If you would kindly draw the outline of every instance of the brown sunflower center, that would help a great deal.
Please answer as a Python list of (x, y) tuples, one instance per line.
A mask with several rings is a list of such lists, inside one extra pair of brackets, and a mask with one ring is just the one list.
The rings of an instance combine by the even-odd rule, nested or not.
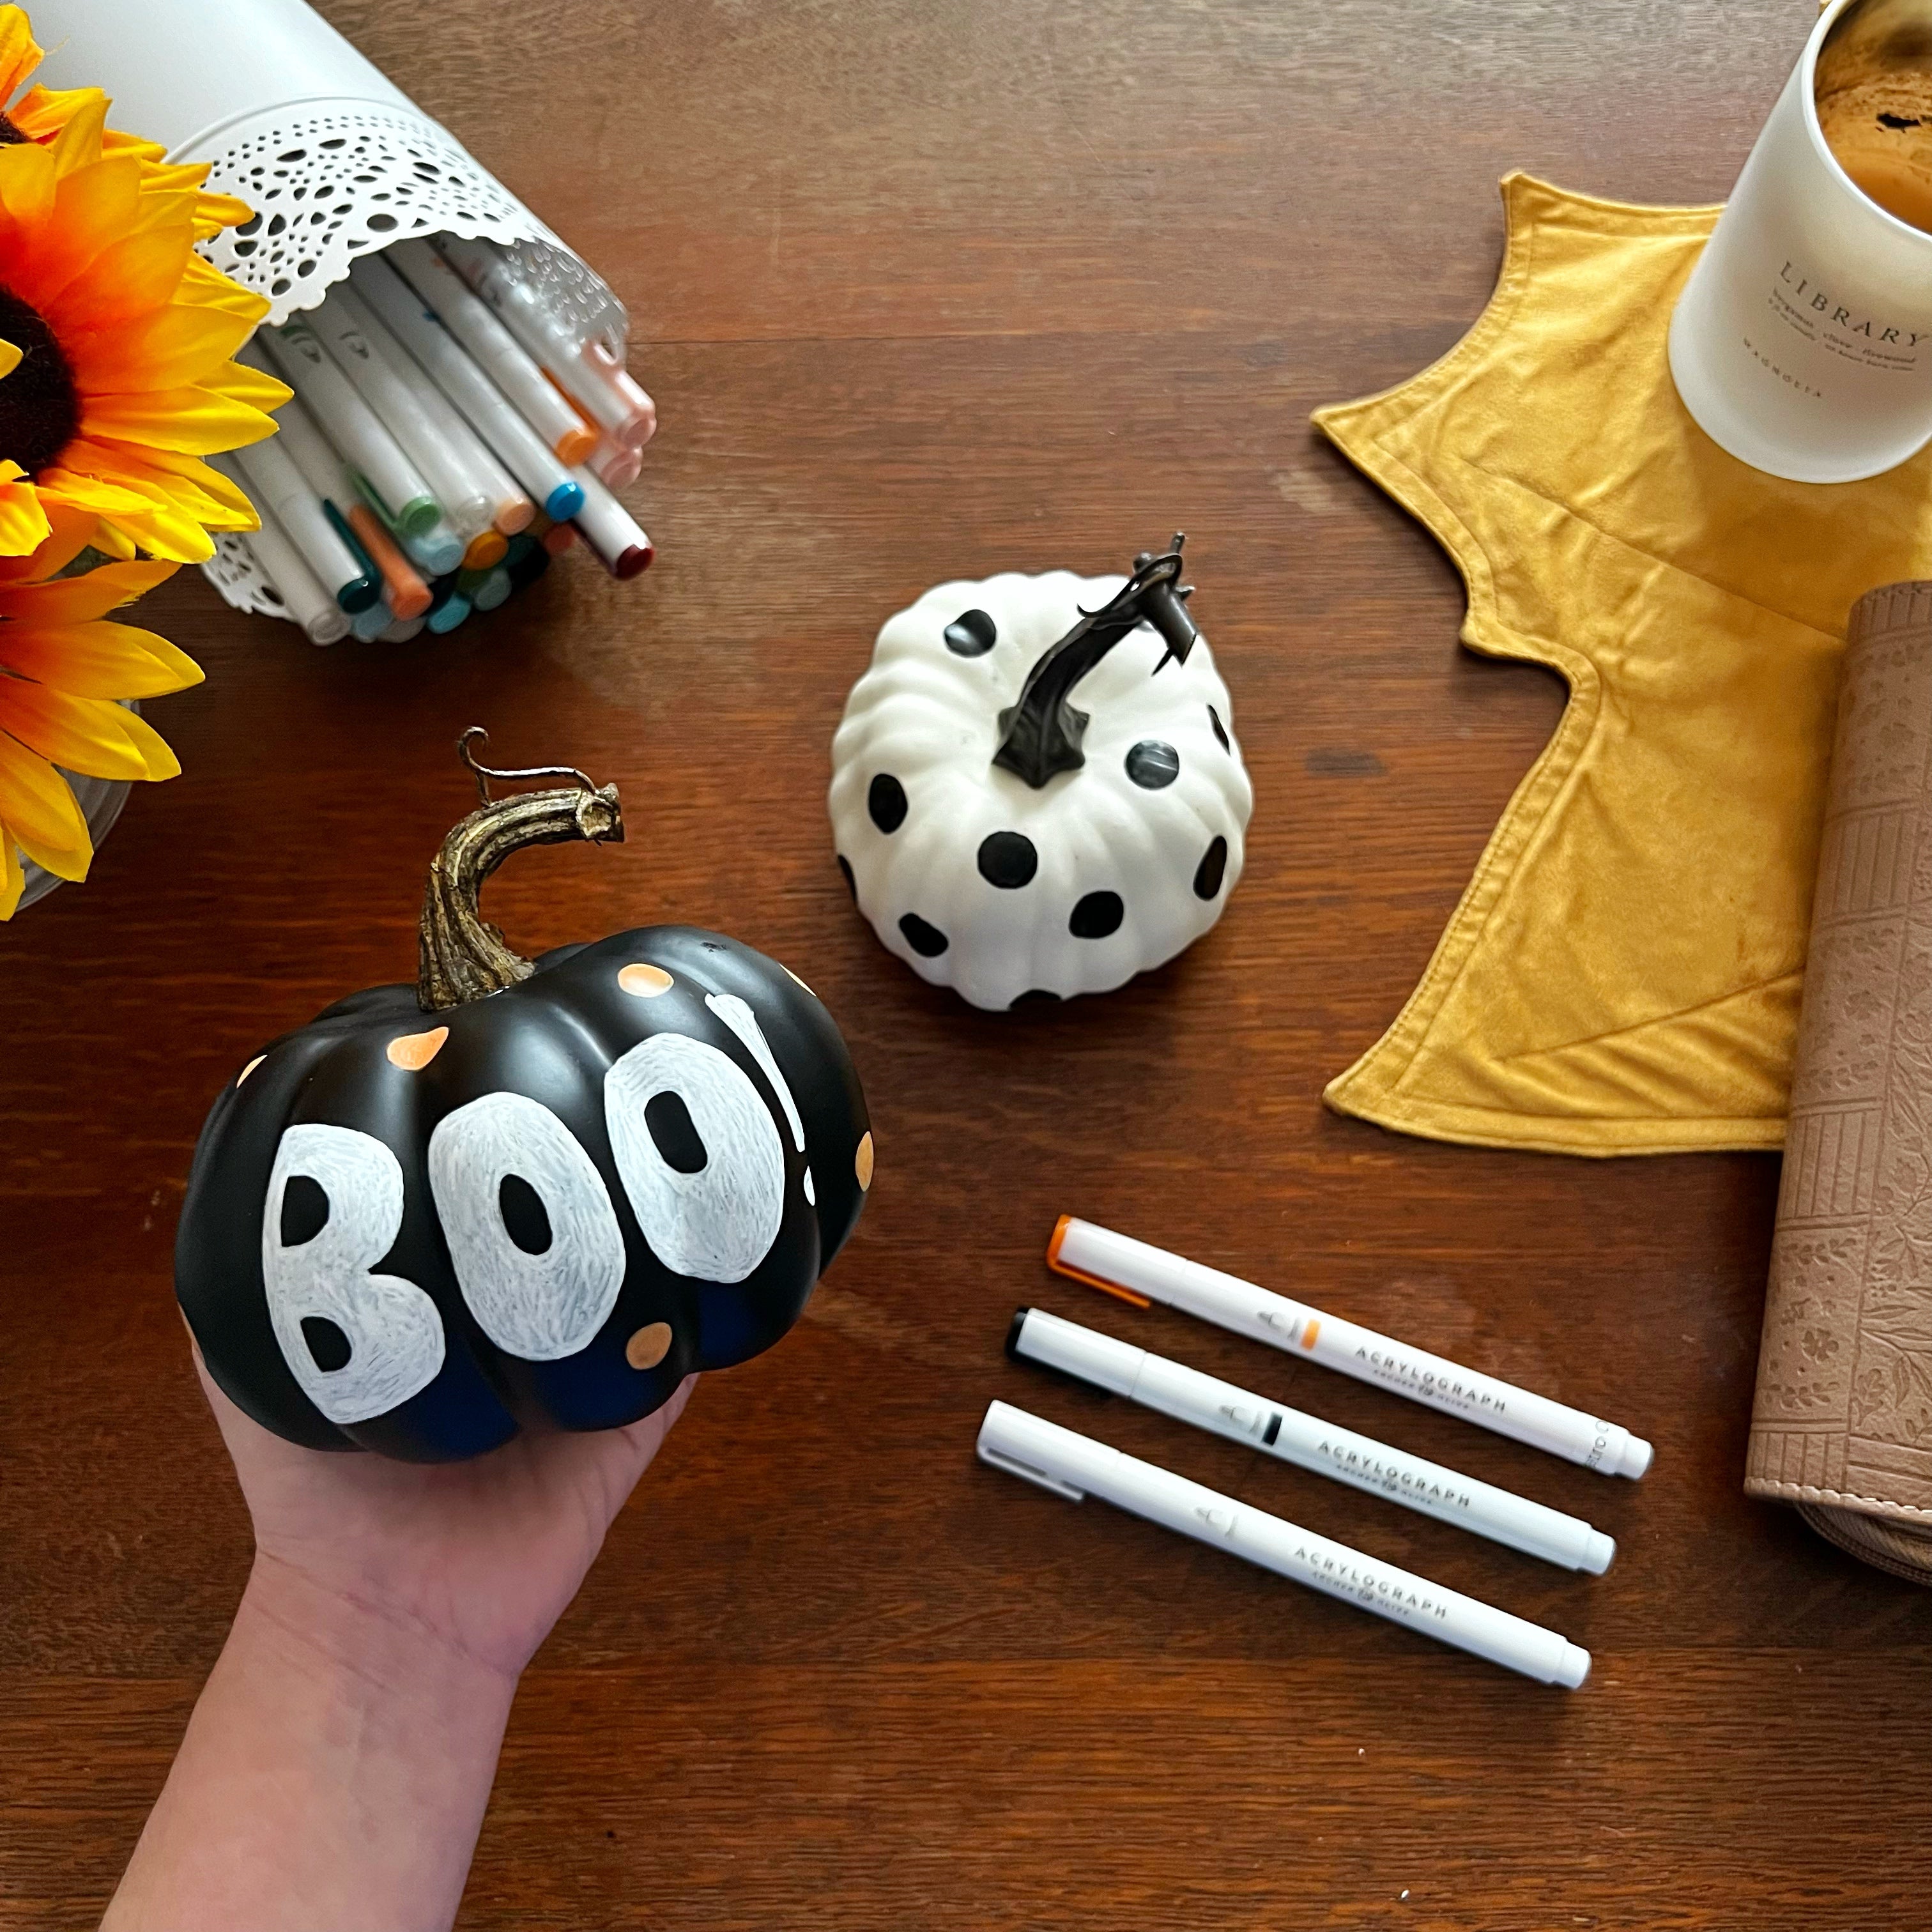
[(0, 286), (0, 338), (22, 352), (18, 365), (0, 381), (0, 459), (15, 461), (31, 478), (52, 464), (77, 431), (80, 418), (79, 399), (70, 370), (50, 326), (38, 311), (5, 287)]
[(4, 112), (0, 112), (0, 146), (26, 143), (31, 138), (20, 130)]

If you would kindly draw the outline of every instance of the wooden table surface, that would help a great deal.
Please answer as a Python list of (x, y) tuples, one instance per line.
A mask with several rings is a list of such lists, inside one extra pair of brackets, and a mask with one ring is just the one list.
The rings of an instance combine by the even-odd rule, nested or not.
[[(609, 276), (634, 317), (632, 361), (664, 420), (633, 498), (659, 548), (644, 579), (614, 586), (580, 553), (525, 600), (442, 642), (315, 651), (283, 626), (237, 618), (190, 572), (143, 611), (206, 664), (206, 686), (152, 706), (186, 773), (134, 799), (94, 872), (1, 930), (0, 1923), (90, 1924), (112, 1888), (223, 1634), (249, 1560), (248, 1526), (170, 1306), (170, 1241), (194, 1132), (212, 1095), (263, 1042), (346, 990), (410, 975), (424, 866), (468, 795), (450, 743), (478, 721), (509, 761), (570, 760), (622, 787), (631, 843), (520, 857), (486, 902), (522, 950), (672, 916), (727, 928), (796, 967), (842, 1021), (874, 1109), (880, 1176), (860, 1230), (782, 1347), (705, 1385), (522, 1688), (463, 1916), (466, 1928), (1902, 1928), (1932, 1924), (1910, 1846), (1931, 1828), (1932, 1596), (1861, 1567), (1739, 1489), (1778, 1168), (1744, 1155), (1597, 1163), (1426, 1145), (1325, 1113), (1318, 1093), (1394, 1016), (1564, 695), (1553, 676), (1460, 652), (1460, 586), (1432, 542), (1310, 434), (1311, 406), (1391, 385), (1448, 348), (1479, 310), (1499, 256), (1498, 176), (1513, 166), (1630, 200), (1720, 198), (1807, 31), (1806, 0), (592, 0), (556, 10), (328, 0), (323, 10)], [(942, 578), (1064, 566), (1099, 572), (1181, 526), (1256, 784), (1247, 871), (1222, 926), (1177, 963), (1105, 998), (989, 1018), (921, 983), (882, 950), (847, 902), (822, 810), (830, 734), (882, 619)], [(1063, 1504), (974, 1463), (974, 1432), (992, 1397), (1015, 1400), (1564, 1631), (1597, 1659), (1580, 1694), (1538, 1688), (1113, 1512)], [(1609, 1576), (1577, 1579), (1011, 1365), (1000, 1346), (1014, 1306), (1036, 1301), (1588, 1515), (1620, 1540)], [(1063, 1210), (1124, 1228), (1629, 1422), (1657, 1444), (1648, 1480), (1610, 1483), (1160, 1312), (1138, 1316), (1045, 1272), (1042, 1244)]]

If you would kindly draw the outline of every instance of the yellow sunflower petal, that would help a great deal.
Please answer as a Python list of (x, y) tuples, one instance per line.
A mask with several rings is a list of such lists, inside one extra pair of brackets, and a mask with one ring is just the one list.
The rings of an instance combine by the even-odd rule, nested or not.
[(60, 173), (64, 175), (96, 162), (100, 158), (107, 103), (106, 96), (98, 89), (80, 90), (87, 97), (76, 102), (70, 115), (48, 148)]
[[(98, 88), (53, 89), (36, 83), (7, 112), (17, 129), (37, 142), (50, 142), (87, 98), (103, 91)], [(104, 147), (110, 137), (104, 134)]]
[[(113, 560), (133, 560), (139, 548), (130, 537), (116, 524), (96, 519), (92, 545)], [(208, 551), (212, 554), (212, 542)]]
[(74, 577), (46, 582), (0, 586), (0, 618), (58, 626), (90, 622), (136, 599), (175, 574), (179, 566), (155, 560), (106, 565)]
[(22, 359), (23, 352), (14, 344), (0, 340), (0, 378), (3, 378), (16, 368)]
[(179, 775), (179, 762), (162, 738), (143, 719), (110, 700), (76, 697), (37, 682), (12, 677), (0, 679), (0, 728), (54, 764), (80, 775), (117, 780), (161, 780)]
[(10, 285), (44, 315), (52, 316), (56, 298), (108, 248), (118, 242), (133, 226), (140, 202), (140, 167), (130, 158), (101, 162), (62, 177), (57, 184), (51, 218), (21, 257)]
[(177, 508), (165, 491), (122, 474), (112, 479), (76, 473), (58, 466), (42, 472), (35, 480), (43, 502), (50, 511), (56, 504), (82, 511), (100, 520), (94, 540), (97, 547), (113, 557), (130, 556), (135, 544), (152, 556), (176, 562), (200, 562), (213, 554), (213, 544), (206, 530), (191, 516)]
[[(133, 493), (144, 500), (151, 510), (164, 509), (212, 530), (251, 530), (260, 526), (253, 505), (239, 487), (194, 455), (102, 439), (76, 438), (62, 453), (64, 464), (71, 466), (73, 474), (90, 477)], [(44, 472), (40, 481), (44, 491), (46, 478)]]
[(190, 226), (183, 221), (129, 235), (105, 248), (56, 295), (42, 298), (33, 289), (22, 290), (60, 337), (148, 314), (170, 303), (179, 284), (193, 238)]
[(19, 826), (10, 826), (22, 856), (56, 876), (77, 884), (86, 878), (94, 856), (91, 836), (79, 845), (45, 843)]
[(23, 676), (78, 696), (105, 698), (151, 698), (186, 688), (204, 680), (197, 664), (164, 638), (130, 625), (104, 620), (51, 628), (26, 621), (0, 624), (0, 664)]
[(124, 393), (83, 394), (80, 432), (86, 438), (105, 437), (198, 455), (226, 452), (274, 434), (274, 418), (248, 404), (235, 401), (206, 386), (190, 386), (172, 388)]
[[(92, 519), (43, 503), (42, 508), (48, 516), (51, 534), (29, 554), (16, 556), (0, 556), (0, 584), (32, 583), (55, 576), (70, 563), (88, 540), (93, 526)], [(23, 475), (17, 464), (0, 461), (0, 484)]]
[(202, 305), (224, 308), (238, 314), (245, 314), (257, 322), (267, 315), (271, 305), (268, 298), (230, 278), (197, 256), (189, 256), (177, 302), (192, 302)]
[(10, 4), (0, 8), (0, 109), (19, 91), (40, 62), (44, 50), (34, 42), (27, 14), (19, 6)]
[(11, 838), (8, 836), (4, 824), (0, 824), (0, 921), (9, 920), (17, 909), (24, 888), (24, 873), (19, 854)]
[(220, 308), (176, 303), (134, 322), (69, 333), (61, 342), (76, 386), (82, 392), (170, 388), (210, 380), (224, 374), (223, 365), (254, 332), (254, 323), (244, 316)]
[(0, 730), (0, 820), (26, 852), (46, 869), (69, 880), (84, 876), (92, 848), (86, 821), (68, 786), (50, 763)]
[(13, 479), (0, 483), (0, 556), (24, 556), (36, 550), (51, 533), (47, 513), (33, 482), (26, 479), (10, 463), (6, 467), (16, 472)]
[(200, 379), (202, 386), (236, 402), (271, 413), (289, 400), (294, 392), (277, 377), (245, 364), (230, 363)]
[(148, 498), (138, 490), (107, 478), (68, 470), (62, 465), (54, 465), (41, 472), (34, 481), (51, 514), (54, 506), (64, 506), (97, 516), (112, 517), (121, 514), (144, 514), (152, 506)]
[(0, 208), (16, 238), (34, 233), (45, 224), (52, 208), (59, 173), (50, 151), (31, 141), (0, 148)]
[(238, 197), (205, 190), (197, 193), (195, 220), (198, 240), (206, 240), (226, 229), (236, 226), (250, 220), (254, 211), (250, 203)]
[(161, 145), (124, 131), (108, 128), (103, 135), (104, 151), (112, 153), (127, 153), (158, 164), (165, 161), (166, 151)]
[(162, 497), (208, 528), (250, 530), (260, 526), (253, 504), (236, 483), (196, 457), (178, 452), (141, 447), (110, 440), (76, 439), (63, 453), (63, 459), (86, 473), (112, 476), (128, 485)]

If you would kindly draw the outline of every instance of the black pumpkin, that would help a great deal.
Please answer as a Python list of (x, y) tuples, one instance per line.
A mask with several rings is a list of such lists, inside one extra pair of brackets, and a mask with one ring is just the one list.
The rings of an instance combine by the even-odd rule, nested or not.
[(533, 1420), (586, 1430), (634, 1421), (662, 1405), (687, 1372), (742, 1362), (782, 1337), (857, 1220), (872, 1176), (872, 1145), (862, 1091), (838, 1028), (819, 1000), (782, 965), (729, 938), (680, 926), (645, 928), (521, 961), (476, 910), (482, 883), (509, 852), (529, 844), (624, 836), (614, 788), (575, 788), (488, 800), (453, 830), (431, 871), (418, 985), (379, 987), (342, 1000), (253, 1060), (212, 1108), (199, 1141), (176, 1240), (176, 1292), (212, 1376), (243, 1410), (284, 1438), (319, 1448), (360, 1447), (412, 1461), (454, 1460), (489, 1450)]

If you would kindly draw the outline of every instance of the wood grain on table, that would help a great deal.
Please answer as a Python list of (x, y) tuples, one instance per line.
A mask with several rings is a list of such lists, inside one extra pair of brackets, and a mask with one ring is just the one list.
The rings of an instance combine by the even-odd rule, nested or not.
[[(1310, 407), (1394, 384), (1449, 346), (1480, 309), (1500, 251), (1497, 176), (1515, 166), (1616, 198), (1705, 202), (1724, 195), (1814, 16), (1804, 0), (1328, 0), (989, 1), (596, 0), (552, 10), (326, 0), (323, 11), (611, 279), (664, 423), (632, 496), (659, 561), (618, 586), (578, 553), (514, 605), (440, 642), (316, 651), (286, 626), (233, 616), (191, 572), (142, 608), (207, 666), (206, 686), (152, 706), (186, 772), (133, 799), (94, 873), (1, 930), (0, 1924), (91, 1924), (134, 1842), (243, 1582), (248, 1530), (170, 1303), (170, 1246), (194, 1133), (210, 1096), (262, 1044), (346, 990), (410, 976), (424, 866), (470, 796), (450, 744), (478, 721), (506, 763), (568, 760), (622, 789), (630, 843), (518, 857), (486, 903), (523, 951), (670, 916), (729, 929), (801, 970), (844, 1023), (874, 1112), (880, 1176), (860, 1231), (782, 1348), (705, 1384), (521, 1690), (464, 1914), (467, 1928), (1901, 1928), (1932, 1924), (1912, 1848), (1931, 1830), (1932, 1596), (1860, 1567), (1739, 1489), (1778, 1164), (1743, 1155), (1598, 1163), (1426, 1145), (1324, 1113), (1318, 1090), (1394, 1017), (1563, 697), (1551, 675), (1460, 652), (1461, 589), (1430, 541), (1311, 436)], [(1180, 527), (1257, 790), (1247, 869), (1223, 923), (1179, 962), (1110, 997), (989, 1018), (922, 984), (881, 950), (847, 902), (822, 811), (831, 732), (880, 622), (935, 580), (1008, 568), (1106, 570)], [(1596, 1654), (1584, 1691), (1541, 1689), (1094, 1504), (1074, 1509), (974, 1464), (974, 1431), (1000, 1396), (1560, 1629)], [(1010, 1364), (1000, 1348), (1013, 1307), (1035, 1301), (1588, 1516), (1620, 1541), (1609, 1576), (1576, 1578)], [(1160, 1311), (1138, 1316), (1044, 1272), (1043, 1243), (1064, 1210), (1123, 1228), (1628, 1422), (1657, 1444), (1648, 1480), (1612, 1483)]]

